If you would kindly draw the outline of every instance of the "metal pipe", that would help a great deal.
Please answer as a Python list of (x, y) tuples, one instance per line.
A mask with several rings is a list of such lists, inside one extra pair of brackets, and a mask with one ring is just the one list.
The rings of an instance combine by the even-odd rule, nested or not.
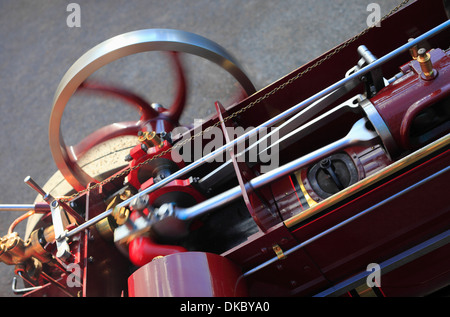
[(26, 212), (30, 210), (34, 210), (35, 209), (35, 205), (33, 204), (0, 204), (0, 211), (15, 212)]
[[(25, 293), (39, 289), (43, 287), (44, 286), (36, 286), (18, 289), (16, 288), (17, 286), (17, 278), (18, 277), (14, 276), (12, 282), (11, 288), (14, 294), (20, 294)], [(18, 274), (23, 280), (32, 285), (34, 285), (33, 284), (26, 280), (23, 276), (22, 272), (20, 271), (19, 270)]]
[[(158, 189), (209, 161), (209, 162), (228, 149), (258, 133), (261, 129), (273, 126), (288, 117), (300, 111), (312, 103), (322, 98), (343, 86), (349, 84), (354, 81), (359, 81), (361, 76), (366, 74), (372, 71), (398, 55), (408, 50), (415, 45), (441, 32), (450, 26), (450, 20), (448, 20), (411, 41), (401, 46), (347, 77), (342, 79), (336, 83), (276, 116), (257, 127), (207, 155), (183, 168), (137, 194), (119, 204), (119, 208), (127, 206), (136, 198), (150, 193)], [(88, 228), (112, 213), (112, 208), (100, 214), (96, 217), (87, 221), (78, 227), (66, 233), (65, 237), (70, 237)]]

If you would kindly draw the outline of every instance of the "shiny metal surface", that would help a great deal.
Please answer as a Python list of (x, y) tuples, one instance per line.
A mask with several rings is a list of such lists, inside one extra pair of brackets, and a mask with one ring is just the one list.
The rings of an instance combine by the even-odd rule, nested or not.
[(26, 212), (30, 210), (34, 210), (35, 206), (34, 204), (0, 204), (0, 213), (1, 211)]
[(76, 162), (76, 157), (67, 150), (60, 128), (63, 112), (70, 98), (84, 81), (97, 70), (111, 62), (123, 57), (138, 53), (150, 51), (173, 51), (187, 53), (199, 56), (217, 64), (230, 73), (249, 95), (253, 94), (256, 90), (234, 57), (219, 45), (201, 36), (185, 31), (166, 29), (147, 29), (126, 33), (107, 40), (88, 51), (73, 64), (63, 77), (56, 91), (49, 123), (49, 136), (50, 148), (56, 165), (68, 182), (78, 191), (84, 189), (87, 185), (95, 180), (81, 169)]
[(68, 224), (67, 218), (63, 215), (64, 211), (59, 205), (55, 199), (51, 204), (51, 214), (54, 232), (56, 241), (57, 251), (56, 256), (61, 259), (66, 260), (70, 255), (70, 248), (66, 239), (60, 239), (64, 234), (64, 230)]
[(360, 102), (362, 108), (365, 112), (368, 118), (372, 124), (379, 135), (381, 139), (386, 151), (388, 156), (392, 159), (399, 151), (398, 147), (388, 127), (384, 121), (381, 116), (370, 101), (369, 99), (365, 99)]
[(24, 183), (25, 183), (33, 189), (40, 195), (41, 195), (45, 202), (49, 203), (55, 199), (49, 194), (44, 191), (41, 186), (36, 183), (30, 176), (28, 176), (24, 179)]
[(271, 119), (263, 123), (254, 129), (246, 133), (227, 144), (208, 154), (184, 168), (172, 174), (161, 181), (149, 187), (139, 194), (137, 195), (144, 195), (162, 187), (170, 182), (191, 171), (205, 163), (212, 160), (221, 154), (229, 148), (257, 134), (261, 129), (270, 127), (295, 114), (304, 109), (311, 104), (325, 97), (341, 87), (348, 85), (352, 87), (354, 82), (359, 82), (360, 77), (400, 54), (405, 51), (409, 50), (409, 48), (434, 35), (437, 34), (450, 26), (450, 21), (447, 21), (418, 37), (414, 40), (405, 44), (355, 73), (339, 81), (298, 104), (275, 116)]

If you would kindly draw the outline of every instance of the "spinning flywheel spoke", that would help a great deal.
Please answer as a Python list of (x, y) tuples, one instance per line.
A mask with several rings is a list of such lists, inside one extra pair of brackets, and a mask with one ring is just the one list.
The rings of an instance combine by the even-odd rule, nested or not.
[(69, 153), (72, 161), (77, 161), (88, 151), (97, 145), (120, 136), (135, 135), (140, 131), (145, 130), (149, 126), (152, 130), (157, 131), (159, 127), (164, 127), (165, 131), (170, 130), (179, 125), (179, 119), (183, 111), (186, 101), (186, 83), (184, 74), (180, 59), (177, 52), (170, 52), (175, 70), (177, 87), (175, 100), (170, 108), (166, 109), (161, 106), (153, 106), (140, 96), (126, 89), (121, 88), (117, 86), (107, 85), (88, 80), (82, 83), (78, 88), (77, 93), (102, 93), (124, 101), (128, 105), (136, 109), (141, 115), (140, 120), (136, 121), (114, 123), (99, 129), (92, 133), (75, 146), (71, 146)]

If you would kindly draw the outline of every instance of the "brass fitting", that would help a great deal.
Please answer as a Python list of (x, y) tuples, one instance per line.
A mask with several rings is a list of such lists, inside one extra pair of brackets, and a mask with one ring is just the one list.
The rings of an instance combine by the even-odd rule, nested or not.
[(119, 226), (123, 224), (127, 221), (130, 214), (130, 210), (126, 207), (121, 207), (120, 209), (116, 208), (114, 210), (114, 217), (116, 222)]
[(43, 269), (42, 263), (38, 260), (34, 258), (29, 258), (26, 262), (22, 263), (16, 265), (15, 270), (15, 274), (17, 275), (21, 275), (18, 273), (23, 273), (22, 276), (23, 277), (25, 273), (26, 278), (27, 277), (28, 282), (30, 282), (28, 279), (30, 279), (34, 282), (38, 282), (38, 279)]
[(44, 249), (43, 244), (54, 241), (54, 235), (53, 226), (50, 226), (44, 229), (37, 229), (32, 232), (26, 243), (20, 238), (17, 232), (13, 232), (4, 236), (0, 242), (0, 260), (6, 264), (11, 265), (23, 264), (32, 258), (36, 258), (39, 262), (52, 264), (53, 257), (48, 251)]
[(146, 144), (148, 147), (148, 143), (147, 138), (148, 132), (139, 131), (138, 134), (138, 141), (143, 144)]
[(5, 248), (5, 250), (11, 258), (13, 263), (15, 264), (24, 263), (27, 258), (25, 254), (25, 248), (23, 240), (20, 238), (17, 232), (12, 232), (4, 237), (3, 239), (3, 243)]
[(163, 142), (159, 136), (157, 135), (155, 131), (153, 131), (149, 133), (148, 132), (147, 139), (153, 146), (157, 146), (161, 148), (163, 147)]
[(433, 68), (432, 62), (431, 61), (430, 54), (426, 52), (427, 51), (423, 48), (422, 48), (418, 50), (418, 54), (417, 61), (419, 62), (422, 72), (423, 78), (427, 80), (430, 80), (435, 78), (437, 73)]
[(25, 242), (25, 257), (33, 257), (37, 259), (43, 263), (50, 263), (53, 259), (52, 255), (46, 250), (44, 248), (42, 244), (53, 241), (54, 237), (53, 225), (44, 229), (37, 229), (32, 232), (29, 239)]
[(149, 147), (153, 147), (157, 146), (161, 148), (162, 147), (164, 143), (161, 139), (156, 133), (155, 131), (150, 132), (144, 131), (146, 132), (140, 131), (139, 130), (138, 137), (138, 141), (143, 144), (144, 144)]
[[(411, 56), (414, 60), (416, 60), (418, 56), (418, 49), (417, 45), (415, 45), (409, 49)], [(407, 41), (410, 42), (414, 40), (414, 38), (411, 38)]]
[(115, 228), (125, 223), (128, 219), (130, 211), (127, 207), (117, 208), (117, 205), (122, 201), (124, 201), (129, 198), (133, 195), (132, 191), (128, 187), (119, 193), (110, 200), (107, 206), (107, 210), (112, 208), (113, 210), (112, 214), (98, 222), (95, 226), (100, 235), (108, 241), (112, 240), (113, 238)]
[(8, 265), (13, 265), (15, 264), (12, 259), (10, 255), (7, 252), (5, 244), (3, 242), (3, 238), (1, 243), (0, 241), (0, 261)]

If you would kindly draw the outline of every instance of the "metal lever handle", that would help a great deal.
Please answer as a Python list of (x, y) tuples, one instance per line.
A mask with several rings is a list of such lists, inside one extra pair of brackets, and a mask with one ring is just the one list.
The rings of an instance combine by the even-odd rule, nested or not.
[(44, 201), (50, 204), (54, 199), (51, 195), (45, 192), (31, 177), (32, 176), (27, 176), (24, 180), (24, 182), (37, 192), (43, 197)]
[(20, 289), (16, 288), (17, 284), (17, 278), (18, 277), (14, 276), (12, 282), (11, 288), (14, 294), (20, 294), (25, 293), (42, 288), (42, 286), (37, 286), (33, 287), (23, 288)]

